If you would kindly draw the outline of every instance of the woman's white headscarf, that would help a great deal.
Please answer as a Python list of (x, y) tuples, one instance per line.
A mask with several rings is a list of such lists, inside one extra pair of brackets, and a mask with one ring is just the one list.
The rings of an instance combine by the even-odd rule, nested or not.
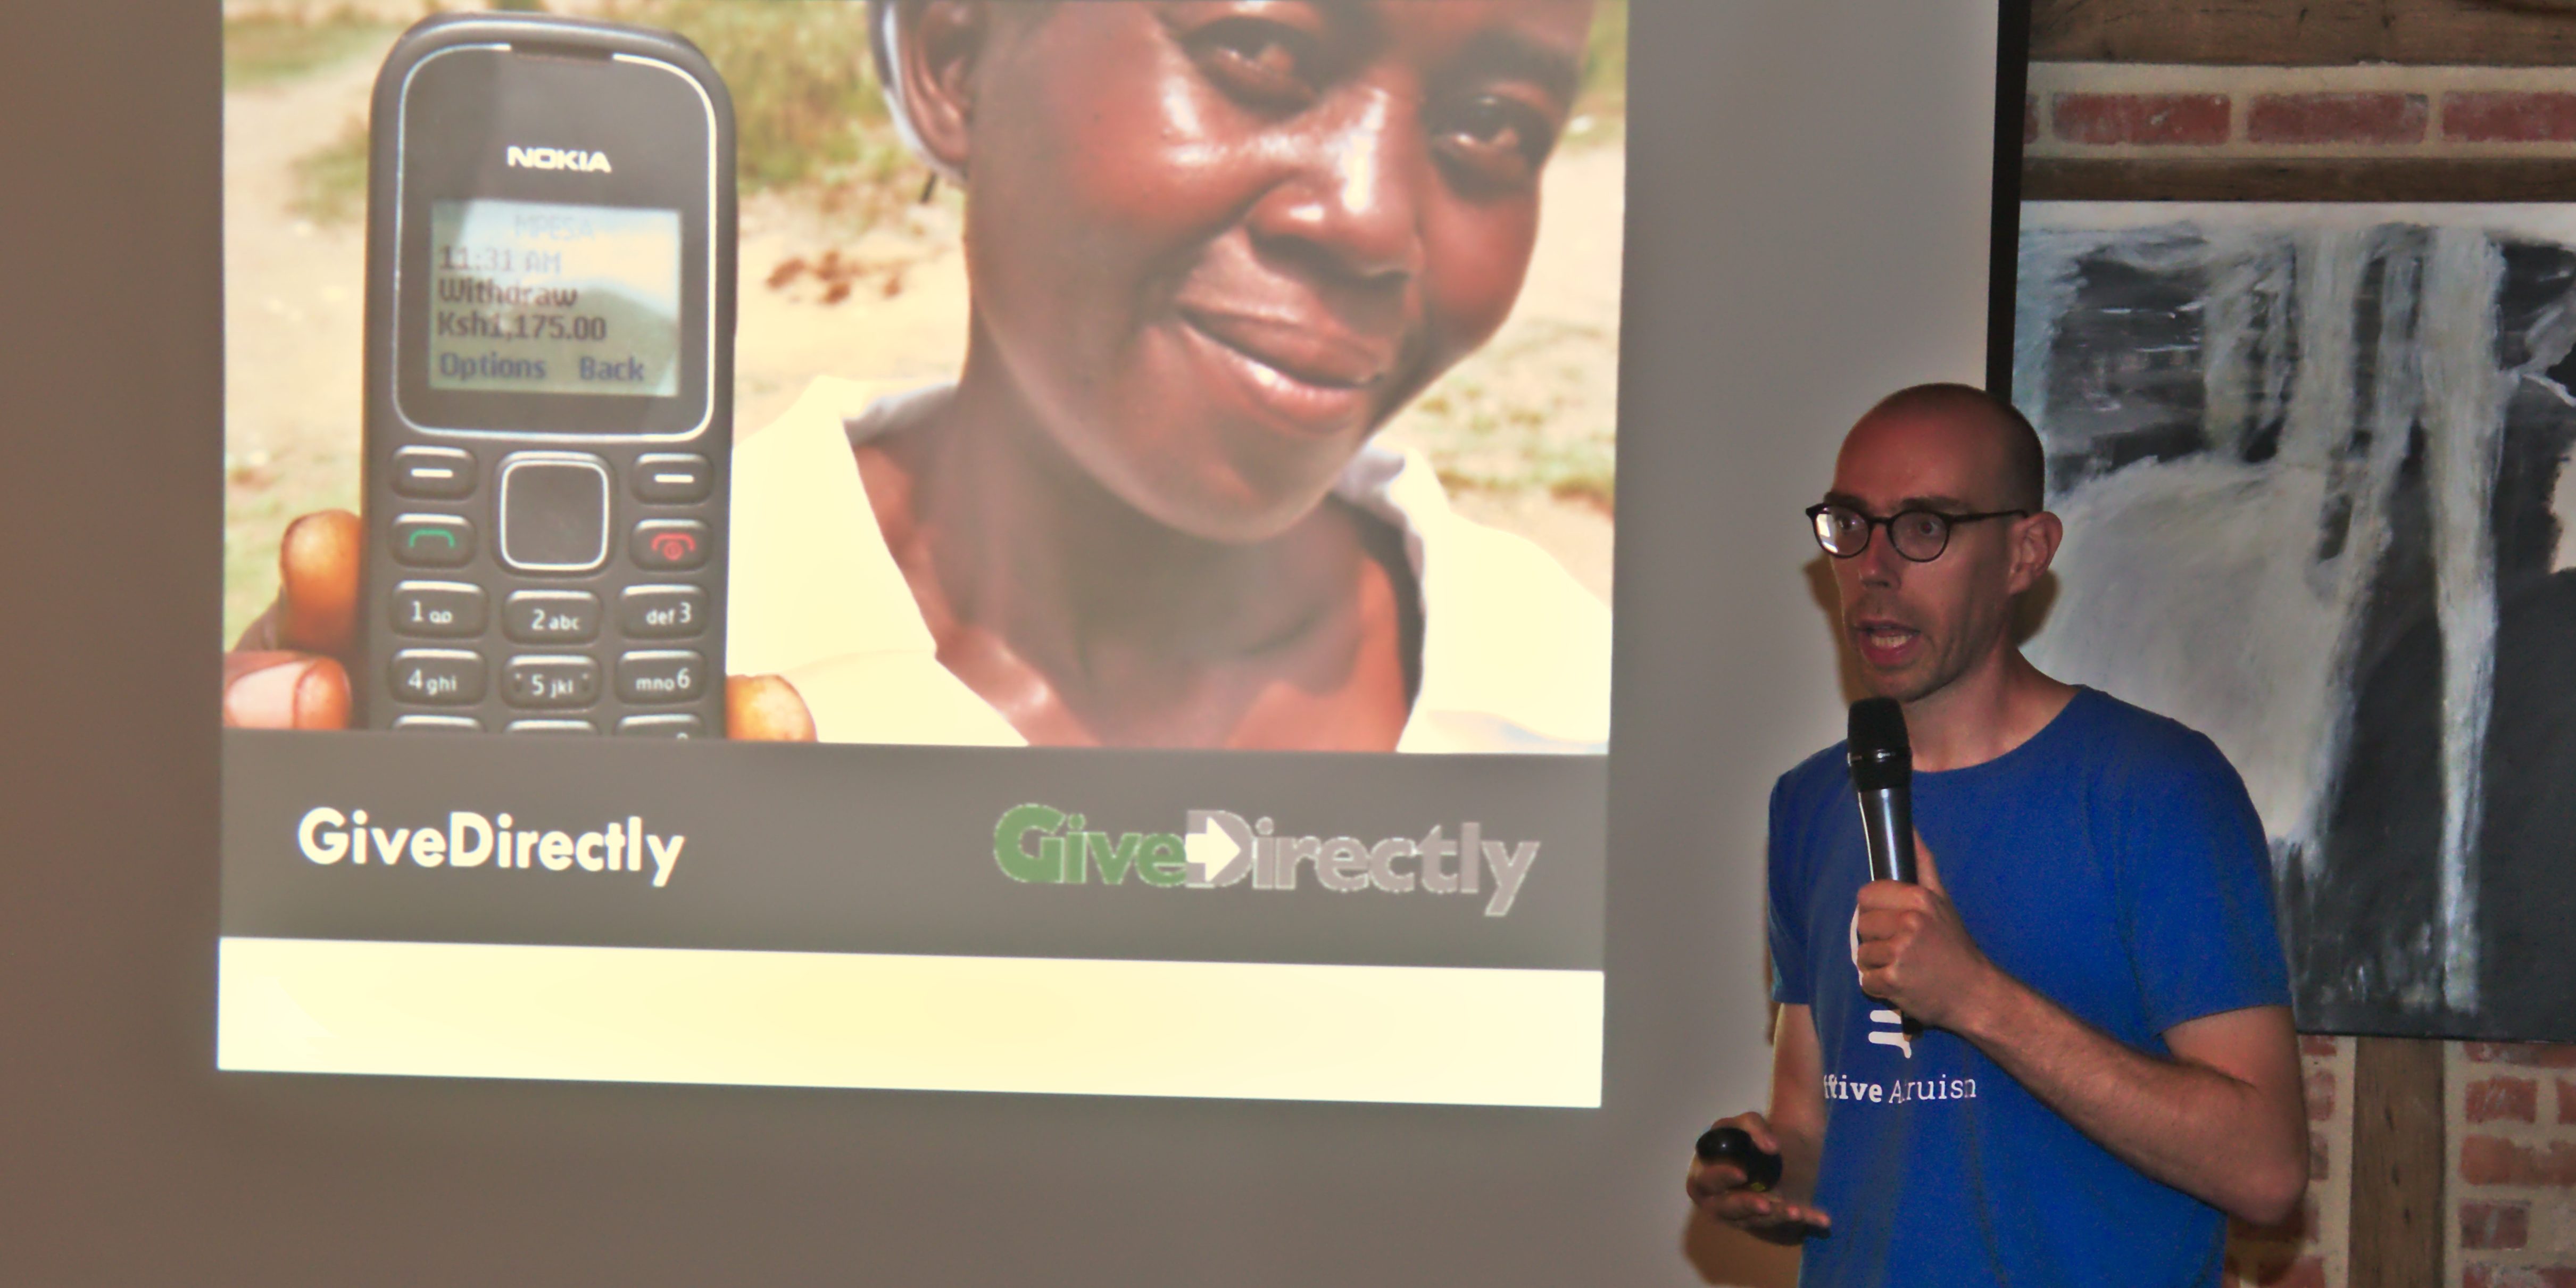
[(964, 176), (925, 146), (915, 124), (906, 96), (900, 61), (902, 27), (915, 7), (901, 0), (870, 0), (869, 23), (871, 52), (883, 99), (900, 138), (913, 154), (948, 183), (963, 187)]

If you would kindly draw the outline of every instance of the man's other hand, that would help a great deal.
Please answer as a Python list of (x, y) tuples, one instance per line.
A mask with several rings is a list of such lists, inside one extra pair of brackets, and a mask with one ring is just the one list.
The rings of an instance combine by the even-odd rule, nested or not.
[[(1830, 1228), (1830, 1217), (1821, 1208), (1792, 1202), (1776, 1192), (1758, 1192), (1745, 1188), (1747, 1176), (1734, 1162), (1707, 1162), (1694, 1154), (1686, 1177), (1685, 1191), (1693, 1205), (1713, 1218), (1771, 1242), (1793, 1244)], [(1761, 1113), (1748, 1112), (1718, 1121), (1713, 1127), (1739, 1127), (1765, 1152), (1782, 1153), (1782, 1145)]]

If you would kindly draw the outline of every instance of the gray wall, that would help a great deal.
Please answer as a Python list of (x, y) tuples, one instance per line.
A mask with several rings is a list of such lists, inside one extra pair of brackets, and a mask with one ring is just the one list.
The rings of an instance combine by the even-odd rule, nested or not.
[(0, 391), (10, 455), (0, 516), (22, 590), (0, 671), (14, 743), (0, 792), (0, 1258), (19, 1282), (771, 1282), (1307, 1285), (1689, 1283), (1678, 1181), (1690, 1137), (1710, 1116), (1760, 1102), (1766, 1067), (1760, 957), (1763, 799), (1774, 774), (1838, 735), (1841, 696), (1796, 511), (1823, 487), (1838, 432), (1880, 392), (1920, 378), (1980, 379), (1984, 355), (1994, 0), (1642, 0), (1635, 20), (1623, 398), (1606, 1109), (1534, 1111), (235, 1076), (212, 1071), (212, 962), (216, 921), (214, 657), (219, 555), (220, 350), (216, 6), (199, 0), (117, 0), (15, 11), (0, 50), (0, 145), (11, 197), (0, 205)]

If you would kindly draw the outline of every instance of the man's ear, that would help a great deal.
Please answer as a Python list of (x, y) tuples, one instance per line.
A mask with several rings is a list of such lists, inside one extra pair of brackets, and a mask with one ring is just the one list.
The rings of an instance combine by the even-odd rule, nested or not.
[(2014, 523), (2009, 592), (2017, 595), (2036, 585), (2047, 573), (2063, 538), (2063, 523), (2055, 514), (2044, 511)]
[(991, 29), (991, 16), (983, 0), (903, 0), (911, 9), (907, 20), (899, 25), (901, 44), (894, 52), (904, 102), (919, 141), (941, 165), (959, 175), (969, 174), (969, 144), (974, 107), (974, 73)]

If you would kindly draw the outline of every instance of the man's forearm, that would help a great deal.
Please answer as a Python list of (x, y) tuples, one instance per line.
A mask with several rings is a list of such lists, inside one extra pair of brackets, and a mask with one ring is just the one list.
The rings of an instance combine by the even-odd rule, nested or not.
[(1998, 969), (1983, 997), (1961, 1017), (1957, 1031), (2078, 1129), (2138, 1170), (2242, 1218), (2265, 1225), (2283, 1218), (2305, 1181), (2304, 1120), (2268, 1100), (2262, 1089), (2212, 1067), (2145, 1054), (2097, 1030)]
[(1782, 1176), (1778, 1191), (1794, 1202), (1805, 1204), (1814, 1202), (1819, 1173), (1821, 1150), (1821, 1124), (1802, 1124), (1792, 1120), (1785, 1122), (1775, 1117), (1772, 1121), (1772, 1128), (1782, 1151)]
[(1810, 1009), (1803, 1005), (1783, 1006), (1776, 1018), (1773, 1074), (1767, 1123), (1780, 1146), (1784, 1163), (1780, 1191), (1794, 1202), (1808, 1204), (1815, 1200), (1826, 1111), (1821, 1085), (1821, 1059)]

